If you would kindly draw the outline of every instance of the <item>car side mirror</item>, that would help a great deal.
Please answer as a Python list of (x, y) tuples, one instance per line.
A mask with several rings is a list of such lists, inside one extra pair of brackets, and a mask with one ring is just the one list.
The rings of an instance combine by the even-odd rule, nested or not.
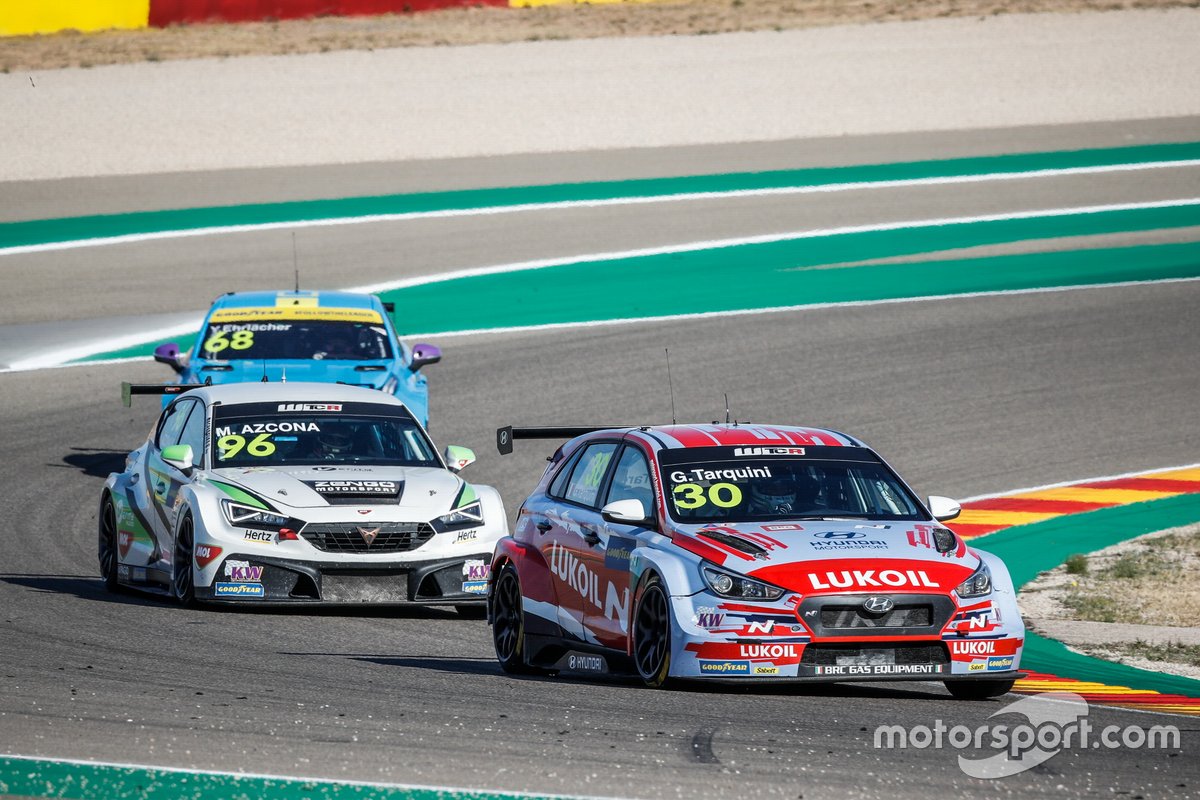
[(960, 504), (954, 500), (943, 496), (928, 496), (928, 507), (930, 512), (935, 519), (939, 521), (949, 521), (959, 516), (962, 510)]
[(470, 449), (462, 446), (450, 445), (445, 448), (444, 455), (444, 459), (448, 467), (451, 471), (456, 473), (477, 460), (474, 452)]
[(437, 346), (425, 343), (417, 343), (412, 350), (412, 359), (409, 368), (414, 373), (419, 371), (422, 367), (440, 362), (442, 355), (441, 350)]
[(163, 449), (161, 455), (163, 461), (167, 464), (185, 473), (189, 473), (195, 465), (193, 462), (194, 454), (191, 445), (185, 444), (178, 444), (169, 446)]
[(640, 500), (630, 498), (609, 503), (601, 509), (601, 516), (605, 521), (618, 524), (648, 526), (653, 524), (653, 520), (648, 518), (646, 510)]
[(176, 343), (167, 343), (157, 347), (154, 351), (153, 357), (155, 361), (169, 366), (177, 373), (182, 373), (184, 369), (184, 360), (180, 353), (180, 346)]

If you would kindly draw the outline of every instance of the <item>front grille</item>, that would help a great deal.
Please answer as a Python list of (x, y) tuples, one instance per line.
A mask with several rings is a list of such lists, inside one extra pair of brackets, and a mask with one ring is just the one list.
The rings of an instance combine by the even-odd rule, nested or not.
[[(300, 532), (301, 536), (319, 550), (335, 553), (389, 553), (415, 550), (434, 536), (434, 529), (426, 522), (385, 522), (370, 524), (346, 523), (309, 523)], [(369, 532), (375, 532), (375, 538), (368, 544)], [(367, 531), (368, 535), (364, 536), (363, 531)]]
[(821, 626), (826, 629), (896, 628), (923, 627), (931, 626), (933, 622), (933, 609), (929, 604), (896, 606), (890, 611), (881, 615), (867, 613), (860, 604), (856, 606), (826, 606), (820, 609)]
[[(872, 637), (927, 636), (938, 634), (957, 609), (950, 596), (925, 594), (889, 594), (885, 595), (816, 595), (805, 598), (797, 608), (796, 615), (817, 637), (867, 636)], [(863, 602), (870, 597), (884, 597), (895, 603), (891, 610), (883, 614), (873, 614), (863, 609)]]
[(929, 664), (948, 664), (949, 660), (946, 645), (940, 642), (916, 643), (896, 643), (871, 642), (859, 644), (809, 644), (804, 649), (800, 665), (809, 666), (824, 666), (866, 664), (887, 664), (906, 665)]

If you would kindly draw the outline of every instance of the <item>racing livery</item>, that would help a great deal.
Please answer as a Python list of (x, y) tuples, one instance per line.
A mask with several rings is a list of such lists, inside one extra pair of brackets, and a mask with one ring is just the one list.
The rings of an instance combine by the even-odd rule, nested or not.
[(495, 488), (467, 483), (456, 474), (476, 458), (468, 448), (450, 446), (439, 456), (424, 429), (397, 398), (364, 388), (302, 383), (249, 383), (218, 386), (123, 386), (127, 405), (131, 394), (164, 394), (171, 398), (143, 445), (128, 455), (124, 472), (110, 474), (100, 500), (98, 553), (101, 573), (110, 591), (126, 585), (171, 594), (181, 602), (280, 604), (347, 603), (419, 603), (453, 605), (465, 614), (482, 616), (491, 555), (496, 541), (508, 533), (502, 501)]
[(489, 580), (489, 614), (498, 661), (508, 672), (633, 672), (653, 688), (677, 679), (827, 681), (940, 680), (957, 698), (978, 699), (1007, 693), (1017, 678), (1024, 631), (1009, 573), (1000, 559), (970, 546), (941, 523), (958, 515), (959, 504), (941, 496), (922, 501), (875, 452), (855, 438), (832, 430), (732, 423), (629, 428), (502, 428), (497, 435), (501, 453), (511, 452), (514, 438), (571, 439), (555, 450), (539, 484), (520, 509), (512, 536), (498, 542)]
[(418, 370), (441, 359), (440, 349), (430, 344), (418, 344), (410, 348), (398, 340), (389, 315), (392, 307), (373, 295), (342, 292), (231, 292), (216, 298), (189, 352), (183, 352), (177, 343), (162, 344), (155, 350), (154, 359), (175, 369), (180, 384), (219, 384), (253, 381), (300, 381), (338, 383), (373, 388), (398, 396), (423, 425), (428, 425), (428, 396), (426, 379)]

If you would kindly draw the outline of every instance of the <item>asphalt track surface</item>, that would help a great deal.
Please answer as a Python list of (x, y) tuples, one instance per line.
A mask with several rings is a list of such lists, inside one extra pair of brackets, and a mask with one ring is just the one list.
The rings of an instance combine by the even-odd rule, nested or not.
[[(157, 599), (104, 594), (95, 565), (95, 511), (103, 479), (146, 434), (158, 404), (121, 407), (116, 382), (164, 380), (162, 366), (132, 363), (0, 375), (0, 487), (0, 752), (288, 775), (595, 795), (841, 797), (1195, 795), (1200, 784), (1200, 725), (1189, 719), (1092, 708), (1093, 724), (1179, 724), (1182, 751), (1093, 750), (1065, 752), (1030, 772), (990, 784), (964, 777), (953, 751), (875, 749), (871, 738), (877, 725), (981, 724), (1007, 702), (953, 702), (939, 684), (649, 691), (623, 680), (510, 679), (495, 666), (487, 625), (440, 611), (284, 613), (185, 611)], [(722, 417), (726, 391), (738, 419), (825, 425), (850, 431), (872, 443), (922, 492), (962, 496), (1197, 461), (1200, 432), (1200, 281), (597, 328), (447, 339), (445, 361), (430, 370), (434, 439), (472, 446), (481, 457), (467, 476), (499, 487), (512, 513), (539, 474), (550, 445), (531, 442), (503, 461), (491, 445), (498, 424), (659, 423), (671, 417), (662, 348), (670, 347), (676, 411), (681, 421)], [(740, 202), (704, 210), (557, 212), (536, 218), (303, 232), (305, 279), (310, 289), (366, 283), (373, 275), (429, 272), (494, 261), (626, 247), (713, 233), (714, 225), (745, 234), (810, 225), (1195, 196), (1195, 171), (1173, 176), (1139, 174), (1000, 187), (917, 190), (868, 196)], [(186, 240), (5, 258), (5, 317), (28, 339), (51, 318), (106, 334), (114, 317), (202, 309), (219, 290), (288, 285), (264, 269), (282, 237), (275, 233), (193, 243)], [(1198, 119), (900, 138), (840, 140), (825, 151), (845, 164), (941, 157), (952, 145), (1006, 153), (1055, 140), (1086, 146), (1179, 139), (1200, 129)], [(149, 194), (184, 190), (196, 175), (55, 182), (20, 188), (63, 215), (137, 204), (142, 179)], [(706, 173), (713, 163), (753, 160), (764, 168), (790, 168), (811, 143), (641, 153), (642, 164), (667, 163), (669, 173)], [(221, 174), (219, 193), (233, 203), (263, 193), (260, 174)], [(355, 168), (329, 169), (318, 183), (352, 195), (377, 178)], [(613, 154), (565, 157), (541, 168), (602, 172)], [(426, 175), (430, 182), (466, 181), (481, 162), (460, 161)], [(530, 164), (498, 159), (484, 169), (499, 184), (513, 182)], [(304, 195), (312, 175), (276, 173), (282, 192)]]

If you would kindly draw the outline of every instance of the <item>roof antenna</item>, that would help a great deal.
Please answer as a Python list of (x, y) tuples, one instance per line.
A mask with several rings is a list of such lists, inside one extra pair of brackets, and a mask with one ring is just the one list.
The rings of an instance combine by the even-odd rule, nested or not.
[(673, 425), (677, 424), (673, 391), (673, 387), (669, 359), (669, 348), (663, 348), (666, 355), (666, 362), (667, 366), (669, 387), (671, 403), (672, 417), (672, 423)]
[(263, 374), (261, 380), (261, 382), (265, 383), (269, 382), (267, 371), (267, 362), (265, 358), (263, 360)]
[(730, 411), (728, 394), (726, 392), (724, 395), (725, 402), (726, 418), (725, 422), (728, 424), (731, 422), (731, 416)]
[(292, 233), (293, 259), (295, 282), (295, 292), (298, 294), (300, 290), (300, 286), (298, 266), (298, 262), (295, 231), (293, 229)]

